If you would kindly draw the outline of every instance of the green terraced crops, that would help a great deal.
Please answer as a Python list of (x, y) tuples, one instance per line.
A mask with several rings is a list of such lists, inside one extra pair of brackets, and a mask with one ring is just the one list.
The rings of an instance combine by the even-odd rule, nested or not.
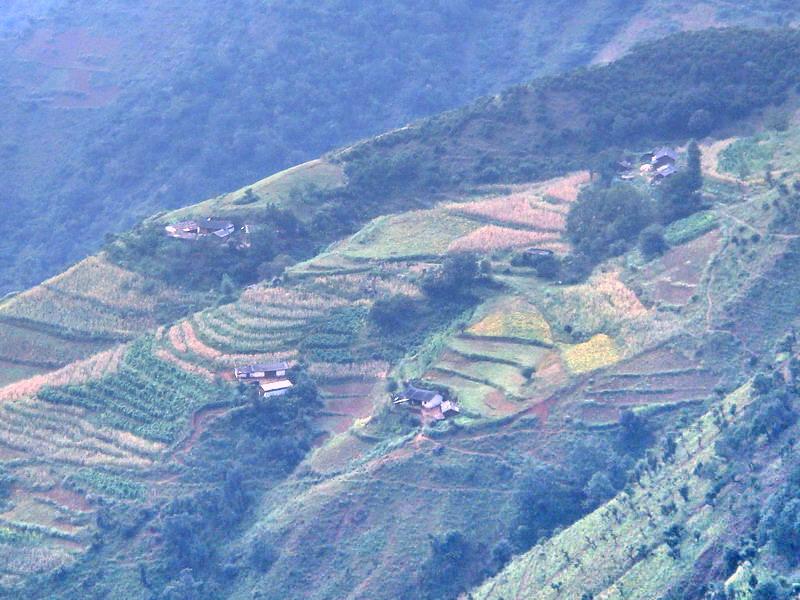
[(216, 400), (219, 390), (205, 380), (177, 369), (171, 365), (151, 355), (149, 339), (131, 348), (116, 373), (86, 384), (46, 388), (39, 392), (39, 397), (48, 402), (87, 409), (98, 424), (128, 431), (145, 438), (168, 443), (173, 442), (185, 425), (186, 419), (193, 410)]

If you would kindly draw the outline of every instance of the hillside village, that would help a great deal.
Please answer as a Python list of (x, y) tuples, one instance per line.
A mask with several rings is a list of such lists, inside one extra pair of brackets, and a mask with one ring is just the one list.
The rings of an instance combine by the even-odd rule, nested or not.
[[(800, 433), (798, 320), (800, 275), (797, 182), (800, 171), (800, 127), (743, 129), (733, 137), (649, 134), (624, 145), (631, 149), (608, 177), (597, 176), (595, 155), (557, 146), (536, 176), (515, 152), (540, 134), (538, 119), (508, 119), (504, 109), (526, 111), (524, 90), (515, 90), (457, 115), (442, 116), (297, 166), (256, 186), (153, 218), (59, 276), (0, 302), (1, 360), (8, 364), (0, 396), (0, 597), (66, 597), (193, 598), (205, 592), (239, 598), (623, 598), (789, 598), (796, 594), (797, 539), (790, 534), (798, 495), (794, 451)], [(273, 232), (269, 243), (306, 244), (309, 230), (317, 236), (302, 256), (236, 251), (251, 230)], [(205, 253), (219, 257), (196, 284), (151, 268), (161, 259), (189, 272)], [(755, 48), (769, 36), (731, 31), (696, 37), (699, 49), (724, 39), (739, 49)], [(239, 284), (228, 272), (244, 260), (257, 280)], [(763, 52), (771, 58), (796, 51), (781, 38)], [(463, 169), (481, 173), (468, 183), (456, 176)], [(492, 159), (485, 157), (490, 140), (502, 140)], [(616, 70), (612, 66), (592, 69), (583, 78)], [(547, 90), (529, 94), (536, 107)], [(420, 162), (430, 152), (437, 166)]]

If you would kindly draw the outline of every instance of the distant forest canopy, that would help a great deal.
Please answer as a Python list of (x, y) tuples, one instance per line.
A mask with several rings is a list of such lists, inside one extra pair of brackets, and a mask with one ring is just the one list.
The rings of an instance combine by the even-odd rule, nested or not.
[(403, 182), (404, 193), (413, 188), (429, 190), (444, 189), (460, 183), (522, 182), (554, 176), (573, 169), (591, 168), (606, 160), (614, 150), (644, 148), (646, 144), (665, 141), (678, 142), (694, 137), (701, 137), (733, 124), (759, 110), (786, 102), (800, 85), (800, 32), (791, 29), (763, 31), (730, 28), (680, 34), (642, 45), (618, 61), (607, 66), (581, 69), (562, 75), (543, 78), (528, 85), (513, 87), (499, 96), (486, 98), (468, 107), (425, 120), (412, 127), (357, 145), (338, 154), (350, 173), (364, 180)]
[(259, 0), (230, 0), (208, 3), (51, 0), (48, 19), (39, 11), (27, 18), (17, 3), (0, 8), (0, 130), (3, 170), (0, 179), (0, 197), (5, 213), (0, 234), (0, 292), (31, 285), (97, 248), (108, 231), (120, 231), (158, 210), (186, 205), (236, 188), (350, 142), (462, 104), (532, 77), (588, 63), (640, 8), (622, 0), (587, 0), (532, 3), (515, 0), (398, 0), (391, 3), (295, 0), (265, 3)]

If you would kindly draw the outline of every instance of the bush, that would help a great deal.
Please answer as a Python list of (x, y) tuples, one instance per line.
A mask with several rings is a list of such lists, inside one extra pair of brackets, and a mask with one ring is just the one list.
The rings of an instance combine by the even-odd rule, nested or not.
[(669, 247), (664, 237), (664, 228), (657, 224), (652, 224), (647, 227), (640, 233), (638, 243), (640, 251), (646, 260), (650, 260), (664, 253)]
[(370, 318), (381, 331), (385, 332), (389, 332), (407, 329), (412, 325), (417, 311), (416, 305), (413, 299), (407, 295), (397, 294), (392, 296), (376, 300), (371, 307), (369, 314)]
[(439, 269), (427, 275), (422, 282), (422, 286), (427, 295), (434, 298), (461, 297), (470, 295), (470, 288), (478, 279), (480, 273), (476, 256), (470, 252), (447, 257)]

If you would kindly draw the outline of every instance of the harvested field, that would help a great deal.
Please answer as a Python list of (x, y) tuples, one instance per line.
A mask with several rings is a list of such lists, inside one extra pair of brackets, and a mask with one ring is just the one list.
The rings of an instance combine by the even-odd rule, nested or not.
[(569, 245), (562, 241), (559, 233), (546, 231), (533, 231), (516, 229), (494, 225), (485, 225), (453, 241), (447, 248), (447, 252), (462, 252), (466, 251), (485, 252), (515, 248), (533, 245), (561, 254), (567, 253)]
[(415, 211), (387, 217), (379, 217), (337, 248), (347, 258), (382, 260), (391, 259), (407, 259), (437, 256), (445, 254), (453, 241), (480, 227), (474, 221), (448, 213), (446, 210), (436, 210)]
[(67, 366), (52, 372), (34, 376), (0, 388), (0, 401), (9, 401), (35, 395), (44, 385), (62, 385), (82, 383), (115, 372), (128, 346), (121, 345), (83, 360), (72, 363)]
[(566, 205), (543, 202), (537, 197), (525, 192), (517, 192), (510, 195), (472, 202), (451, 204), (446, 207), (452, 212), (469, 217), (476, 217), (500, 224), (508, 224), (540, 231), (549, 231), (561, 233), (565, 227), (565, 213), (567, 209)]

